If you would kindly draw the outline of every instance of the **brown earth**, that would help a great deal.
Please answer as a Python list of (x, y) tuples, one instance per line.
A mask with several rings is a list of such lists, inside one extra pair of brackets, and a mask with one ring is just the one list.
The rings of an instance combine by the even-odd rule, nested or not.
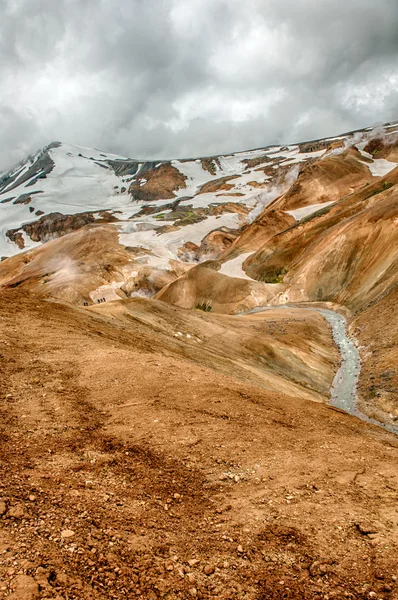
[(23, 225), (20, 229), (14, 229), (7, 231), (6, 235), (13, 241), (16, 241), (14, 236), (22, 236), (22, 231), (26, 233), (34, 242), (45, 242), (62, 236), (77, 230), (89, 224), (100, 223), (108, 223), (117, 222), (118, 219), (112, 214), (107, 211), (98, 211), (94, 212), (85, 212), (72, 215), (66, 215), (59, 213), (51, 213), (43, 216), (34, 222)]
[(290, 187), (288, 191), (277, 199), (270, 205), (270, 209), (285, 210), (293, 210), (305, 206), (330, 201), (336, 201), (347, 195), (357, 191), (367, 183), (371, 182), (373, 178), (359, 151), (355, 148), (350, 148), (340, 155), (333, 155), (303, 164), (296, 182)]
[(398, 297), (398, 292), (396, 284), (387, 295), (377, 302), (372, 304), (353, 320), (350, 328), (352, 332), (359, 341), (361, 349), (361, 375), (359, 383), (359, 392), (364, 412), (380, 421), (385, 421), (394, 423), (398, 422), (398, 321), (396, 312)]
[(398, 231), (396, 225), (398, 214), (397, 191), (393, 193), (385, 192), (385, 197), (381, 198), (367, 209), (356, 215), (343, 221), (339, 225), (329, 231), (303, 253), (296, 264), (291, 266), (291, 271), (284, 280), (287, 285), (286, 295), (292, 300), (315, 300), (332, 301), (345, 305), (354, 310), (362, 309), (367, 303), (376, 300), (396, 283), (398, 275)]
[(233, 176), (228, 176), (217, 179), (216, 180), (212, 180), (202, 185), (197, 195), (208, 193), (213, 193), (217, 192), (221, 190), (231, 190), (235, 185), (227, 183), (234, 179), (239, 179), (239, 175), (231, 175)]
[(126, 247), (120, 244), (118, 238), (118, 230), (112, 225), (95, 225), (84, 227), (74, 232), (49, 242), (32, 250), (14, 256), (0, 263), (0, 285), (9, 288), (20, 288), (43, 297), (55, 298), (75, 304), (91, 303), (90, 293), (102, 286), (118, 281), (125, 289), (117, 292), (122, 298), (139, 288), (156, 292), (177, 277), (182, 272), (171, 267), (169, 271), (150, 268), (140, 262), (145, 249)]
[(374, 138), (365, 146), (364, 150), (372, 155), (376, 159), (384, 158), (393, 162), (398, 162), (398, 132), (396, 132), (391, 135), (383, 138)]
[(265, 154), (264, 155), (252, 159), (248, 159), (244, 161), (246, 165), (246, 169), (249, 169), (254, 168), (265, 163), (269, 163), (271, 159)]
[(217, 166), (219, 166), (220, 162), (218, 157), (207, 157), (209, 158), (204, 158), (200, 159), (201, 163), (202, 169), (207, 171), (212, 175), (216, 175), (217, 171)]
[(273, 281), (279, 277), (289, 286), (290, 301), (311, 300), (328, 300), (342, 304), (346, 302), (351, 306), (365, 304), (394, 279), (396, 256), (396, 244), (391, 243), (396, 233), (395, 221), (396, 217), (398, 168), (382, 178), (355, 193), (301, 221), (270, 239), (263, 247), (245, 262), (246, 272), (252, 277), (266, 281)]
[[(190, 320), (188, 312), (154, 302), (130, 301), (131, 318), (113, 313), (114, 303), (87, 310), (36, 300), (13, 289), (0, 295), (1, 375), (0, 584), (0, 598), (32, 599), (205, 598), (266, 600), (283, 598), (291, 600), (397, 598), (398, 492), (397, 470), (398, 446), (396, 437), (323, 405), (268, 390), (237, 378), (233, 360), (228, 373), (220, 373), (210, 354), (206, 365), (195, 359), (196, 342), (186, 336), (175, 338), (172, 332)], [(235, 318), (242, 330), (255, 324), (280, 338), (283, 321), (268, 314), (266, 319)], [(206, 329), (234, 318), (197, 314)], [(286, 331), (295, 331), (294, 314)], [(165, 325), (156, 328), (161, 314)]]
[(277, 234), (295, 224), (295, 219), (290, 215), (282, 211), (271, 209), (268, 211), (264, 211), (262, 215), (251, 224), (246, 226), (240, 235), (223, 256), (224, 259), (230, 259), (232, 254), (258, 250), (270, 239)]
[(229, 314), (248, 310), (257, 306), (268, 304), (281, 289), (277, 287), (254, 281), (238, 278), (234, 278), (218, 273), (217, 270), (221, 267), (221, 263), (206, 261), (192, 268), (184, 275), (163, 288), (156, 296), (157, 299), (173, 304), (182, 308), (191, 309), (199, 307), (216, 312)]
[(129, 192), (135, 200), (142, 201), (154, 201), (162, 199), (168, 199), (175, 198), (177, 190), (186, 188), (186, 177), (176, 168), (169, 163), (164, 163), (158, 167), (145, 172), (142, 176), (138, 176), (134, 182), (129, 186)]
[(239, 232), (229, 230), (225, 228), (223, 228), (210, 232), (202, 241), (199, 250), (198, 256), (204, 257), (208, 254), (212, 254), (215, 258), (219, 258), (227, 248), (229, 248), (239, 236)]
[[(300, 171), (297, 181), (291, 185), (287, 192), (283, 194), (270, 204), (256, 220), (245, 228), (242, 234), (229, 250), (225, 257), (237, 251), (244, 252), (257, 250), (270, 239), (295, 224), (295, 219), (285, 211), (328, 201), (337, 201), (371, 183), (373, 178), (362, 157), (356, 149), (351, 148), (342, 154), (306, 163), (300, 167)], [(280, 170), (278, 176), (282, 182), (285, 174), (292, 168), (288, 166), (285, 171)], [(273, 176), (276, 174), (271, 172), (267, 175)], [(264, 183), (259, 185), (264, 188)]]

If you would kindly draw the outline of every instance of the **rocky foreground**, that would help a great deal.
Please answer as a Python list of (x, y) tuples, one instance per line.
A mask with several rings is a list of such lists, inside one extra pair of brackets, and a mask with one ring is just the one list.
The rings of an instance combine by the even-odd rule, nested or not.
[[(1, 364), (0, 597), (5, 599), (196, 598), (250, 599), (397, 598), (397, 552), (398, 548), (397, 475), (398, 442), (396, 436), (315, 402), (255, 386), (256, 372), (238, 372), (232, 345), (231, 356), (213, 360), (204, 347), (233, 318), (198, 314), (195, 330), (187, 328), (187, 311), (135, 299), (126, 318), (114, 313), (111, 304), (88, 311), (36, 300), (14, 290), (1, 293)], [(331, 378), (336, 358), (326, 323), (315, 313), (312, 343), (325, 344), (324, 382), (317, 382), (318, 394)], [(261, 322), (262, 332), (289, 344), (301, 319), (293, 312), (285, 322), (271, 315)], [(241, 337), (260, 325), (255, 317), (241, 318)]]

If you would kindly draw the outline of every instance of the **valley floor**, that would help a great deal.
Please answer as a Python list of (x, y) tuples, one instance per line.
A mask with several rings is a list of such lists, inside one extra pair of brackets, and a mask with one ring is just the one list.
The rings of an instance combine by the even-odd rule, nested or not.
[[(338, 363), (329, 328), (319, 315), (313, 315), (310, 328), (293, 312), (284, 326), (275, 315), (258, 316), (247, 324), (238, 317), (196, 316), (194, 338), (208, 337), (201, 345), (180, 330), (188, 312), (170, 306), (162, 318), (153, 316), (156, 304), (137, 302), (131, 311), (121, 314), (111, 305), (85, 310), (40, 300), (12, 290), (0, 293), (0, 596), (2, 600), (140, 598), (151, 600), (201, 598), (266, 600), (279, 599), (398, 598), (398, 472), (398, 439), (394, 435), (307, 398), (323, 398)], [(260, 381), (254, 385), (260, 368), (253, 358), (258, 350), (250, 336), (273, 336), (280, 355), (269, 355), (271, 391)], [(289, 355), (286, 334), (308, 340), (299, 347), (302, 362), (311, 347), (316, 346), (322, 359), (315, 367), (320, 374), (312, 383), (302, 374), (300, 358)], [(244, 337), (246, 366), (238, 363), (233, 350), (236, 339)], [(278, 390), (278, 379), (290, 372), (292, 380)], [(366, 332), (365, 323), (355, 323), (362, 337)]]

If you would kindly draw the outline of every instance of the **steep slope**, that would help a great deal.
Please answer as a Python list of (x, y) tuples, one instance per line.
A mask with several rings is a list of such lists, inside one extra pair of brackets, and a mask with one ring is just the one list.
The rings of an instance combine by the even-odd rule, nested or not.
[(257, 252), (249, 257), (246, 262), (248, 274), (264, 281), (274, 281), (279, 278), (287, 287), (280, 301), (331, 301), (357, 309), (384, 293), (397, 279), (398, 244), (396, 223), (398, 202), (398, 168), (384, 178), (354, 194), (304, 220), (297, 225), (274, 237)]
[(385, 421), (396, 424), (398, 419), (398, 320), (396, 315), (398, 296), (398, 286), (396, 282), (389, 291), (377, 301), (372, 303), (354, 318), (351, 324), (351, 331), (359, 341), (361, 349), (361, 374), (359, 385), (360, 404), (363, 410), (372, 417), (380, 421)]
[(187, 309), (197, 308), (207, 311), (212, 311), (224, 313), (233, 313), (245, 311), (260, 305), (266, 305), (275, 296), (276, 290), (266, 284), (239, 278), (235, 278), (216, 272), (222, 264), (210, 262), (191, 268), (188, 272), (164, 287), (155, 297), (156, 298)]

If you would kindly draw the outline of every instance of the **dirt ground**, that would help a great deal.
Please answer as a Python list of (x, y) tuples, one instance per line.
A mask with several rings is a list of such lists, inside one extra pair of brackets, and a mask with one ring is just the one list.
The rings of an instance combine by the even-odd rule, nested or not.
[(359, 384), (359, 391), (363, 402), (362, 408), (369, 415), (379, 420), (397, 425), (398, 421), (398, 321), (396, 311), (398, 296), (398, 289), (396, 285), (387, 295), (378, 302), (371, 305), (352, 321), (351, 330), (358, 340), (361, 346), (361, 376)]
[[(76, 309), (58, 303), (39, 301), (12, 290), (0, 294), (0, 469), (0, 598), (15, 600), (141, 598), (147, 600), (205, 598), (261, 600), (284, 599), (398, 599), (398, 553), (398, 441), (395, 436), (316, 402), (270, 390), (243, 377), (233, 362), (204, 360), (204, 351), (193, 351), (191, 339), (167, 338), (150, 313), (144, 318), (117, 319), (99, 311)], [(168, 315), (170, 328), (178, 331), (188, 312), (174, 308)], [(278, 337), (276, 321), (268, 313), (260, 331)], [(326, 380), (336, 355), (324, 355)], [(292, 319), (290, 327), (304, 327)]]

